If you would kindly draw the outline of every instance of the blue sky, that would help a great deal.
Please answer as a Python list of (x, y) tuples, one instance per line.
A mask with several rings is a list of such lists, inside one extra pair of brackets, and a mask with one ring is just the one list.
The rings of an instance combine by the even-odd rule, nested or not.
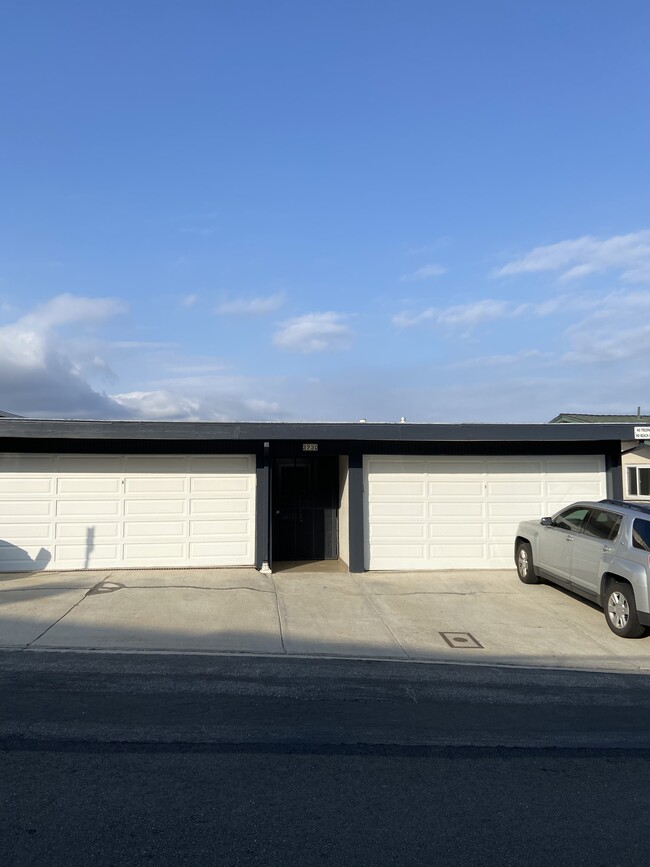
[(619, 412), (650, 411), (650, 193), (649, 160), (650, 6), (645, 0), (514, 0), (273, 2), (269, 0), (113, 2), (0, 1), (0, 167), (0, 408), (20, 414), (65, 417), (399, 421), (546, 421), (560, 411)]

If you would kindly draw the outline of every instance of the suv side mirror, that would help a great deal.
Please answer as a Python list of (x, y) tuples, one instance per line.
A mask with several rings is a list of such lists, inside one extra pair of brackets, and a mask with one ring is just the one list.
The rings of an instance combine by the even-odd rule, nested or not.
[(543, 526), (552, 526), (553, 524), (553, 519), (550, 517), (543, 517), (539, 523)]

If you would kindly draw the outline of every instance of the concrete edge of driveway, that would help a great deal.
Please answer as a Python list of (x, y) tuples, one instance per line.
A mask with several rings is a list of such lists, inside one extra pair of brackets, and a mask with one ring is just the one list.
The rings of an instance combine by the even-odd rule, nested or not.
[(532, 664), (498, 661), (463, 660), (404, 657), (348, 655), (329, 653), (318, 654), (282, 653), (244, 651), (194, 650), (167, 648), (153, 649), (73, 647), (54, 647), (40, 646), (20, 648), (0, 645), (0, 652), (14, 654), (67, 654), (157, 656), (196, 656), (257, 659), (298, 659), (306, 660), (390, 663), (412, 665), (525, 670), (523, 671), (550, 671), (554, 672), (629, 675), (637, 677), (649, 677), (650, 672), (640, 668), (555, 665), (551, 663), (540, 663)]

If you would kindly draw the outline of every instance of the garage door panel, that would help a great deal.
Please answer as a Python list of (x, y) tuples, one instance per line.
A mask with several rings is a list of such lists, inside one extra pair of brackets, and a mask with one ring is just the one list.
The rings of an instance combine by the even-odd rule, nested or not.
[(223, 493), (228, 494), (234, 492), (247, 493), (250, 486), (250, 480), (244, 477), (234, 475), (217, 478), (203, 477), (192, 477), (190, 480), (190, 488), (192, 493), (201, 494)]
[(168, 477), (162, 476), (148, 476), (128, 478), (125, 481), (125, 490), (126, 494), (184, 494), (187, 488), (187, 481), (185, 478), (172, 475)]
[(533, 497), (528, 500), (519, 499), (515, 501), (505, 500), (501, 500), (487, 503), (487, 511), (488, 517), (500, 520), (506, 518), (510, 518), (518, 522), (520, 520), (519, 516), (525, 514), (532, 518), (544, 516), (539, 497)]
[(245, 541), (229, 540), (231, 541), (192, 542), (190, 546), (192, 556), (205, 557), (226, 557), (228, 556), (245, 557), (250, 555), (249, 543)]
[(86, 495), (101, 494), (121, 494), (121, 478), (108, 476), (104, 477), (73, 477), (61, 478), (57, 479), (56, 484), (57, 493), (63, 495), (72, 494), (70, 495), (82, 494)]
[(236, 521), (226, 519), (219, 521), (191, 521), (190, 524), (192, 537), (209, 536), (221, 536), (234, 535), (250, 537), (250, 521), (245, 519)]
[(469, 564), (475, 564), (481, 562), (485, 559), (486, 547), (484, 544), (465, 544), (459, 541), (457, 544), (448, 543), (442, 544), (437, 544), (429, 547), (428, 552), (429, 559), (438, 558), (446, 561), (448, 565), (437, 568), (458, 568), (458, 558), (461, 557)]
[(412, 481), (388, 481), (378, 482), (370, 480), (370, 491), (373, 496), (384, 497), (422, 497), (424, 493), (424, 482)]
[(250, 503), (247, 498), (235, 499), (196, 499), (191, 501), (190, 508), (191, 514), (211, 514), (215, 513), (228, 514), (239, 514), (248, 513), (250, 509)]
[(458, 502), (442, 500), (428, 503), (427, 512), (429, 518), (435, 518), (440, 520), (457, 518), (458, 517), (466, 517), (470, 518), (483, 517), (485, 508), (483, 503), (467, 502)]
[(167, 516), (171, 515), (178, 516), (185, 516), (187, 503), (185, 499), (156, 498), (148, 499), (141, 498), (125, 500), (125, 515), (130, 516), (149, 516), (154, 515)]
[[(413, 564), (421, 562), (424, 557), (427, 550), (426, 545), (410, 545), (404, 542), (399, 544), (376, 543), (374, 548), (378, 557), (383, 561), (393, 560), (395, 562), (401, 562), (408, 563), (409, 559)], [(379, 567), (382, 568), (392, 568), (391, 566)]]
[(455, 499), (466, 497), (470, 498), (482, 496), (484, 485), (483, 480), (468, 480), (446, 478), (428, 482), (428, 495), (432, 498), (441, 498), (448, 499), (452, 497)]
[(58, 565), (65, 563), (74, 563), (75, 565), (67, 568), (84, 568), (91, 565), (96, 561), (101, 560), (107, 562), (114, 562), (119, 555), (119, 545), (95, 544), (90, 545), (82, 544), (56, 544), (54, 547), (54, 558)]
[[(210, 475), (227, 476), (240, 474), (247, 475), (251, 473), (251, 458), (248, 456), (234, 456), (196, 457), (189, 458), (189, 472), (193, 474), (204, 473)], [(254, 469), (254, 460), (253, 458), (252, 468)]]
[(526, 496), (534, 498), (539, 498), (543, 496), (543, 484), (541, 480), (521, 480), (511, 478), (507, 479), (488, 482), (487, 491), (489, 497), (499, 497)]
[(133, 542), (124, 544), (124, 558), (128, 561), (145, 561), (149, 560), (159, 563), (163, 561), (170, 560), (183, 561), (185, 552), (185, 542), (161, 542), (157, 540), (153, 542)]
[(462, 524), (449, 522), (445, 523), (435, 522), (429, 524), (429, 528), (428, 537), (434, 539), (446, 539), (455, 537), (472, 540), (485, 537), (485, 526), (483, 522), (479, 523), (464, 522)]
[[(572, 492), (576, 489), (576, 479), (564, 479), (560, 481), (549, 481), (548, 486), (548, 490), (549, 496), (559, 498), (557, 497), (569, 498), (574, 500), (577, 498), (572, 496)], [(581, 490), (580, 499), (599, 499), (601, 495), (601, 486), (596, 482), (591, 483), (582, 483), (580, 487)]]
[(51, 525), (48, 523), (36, 523), (30, 521), (22, 523), (0, 523), (0, 546), (5, 539), (9, 544), (20, 545), (27, 543), (36, 539), (41, 540), (45, 540), (50, 537)]
[[(408, 463), (371, 455), (365, 462), (367, 501), (366, 506), (366, 567), (377, 569), (511, 568), (514, 535), (520, 520), (547, 516), (577, 499), (601, 499), (606, 493), (604, 461), (601, 457), (587, 456), (489, 458), (460, 459), (438, 456), (419, 460), (417, 474), (411, 478)], [(419, 538), (423, 527), (429, 543), (422, 549), (408, 545), (408, 537)], [(408, 489), (413, 495), (406, 499), (395, 494)], [(406, 502), (412, 515), (400, 514)], [(411, 531), (403, 526), (410, 521), (414, 524)], [(395, 545), (386, 544), (395, 538)]]
[(372, 538), (377, 540), (390, 539), (426, 539), (426, 528), (423, 524), (413, 523), (374, 523)]
[(7, 499), (0, 501), (0, 517), (15, 517), (19, 516), (30, 517), (48, 517), (52, 515), (54, 510), (54, 506), (52, 502), (48, 500), (28, 500), (26, 499), (20, 500)]
[(76, 517), (82, 515), (86, 516), (90, 515), (97, 516), (115, 516), (120, 515), (122, 505), (121, 500), (97, 499), (90, 500), (82, 499), (62, 499), (57, 501), (56, 506), (56, 513), (57, 517)]
[(4, 478), (0, 477), (0, 496), (4, 495), (15, 496), (29, 496), (33, 494), (51, 494), (53, 489), (53, 480), (48, 478), (23, 476), (8, 476)]
[(586, 473), (592, 473), (597, 474), (602, 472), (602, 458), (595, 456), (579, 456), (580, 464), (580, 472), (576, 471), (576, 456), (563, 456), (561, 457), (550, 457), (545, 462), (545, 471), (549, 474), (553, 474), (558, 473), (571, 475), (577, 478)]
[(116, 523), (106, 523), (93, 521), (93, 524), (76, 522), (58, 522), (55, 526), (55, 538), (66, 540), (87, 540), (89, 531), (92, 531), (93, 538), (96, 540), (113, 540), (121, 538), (120, 524)]
[(396, 501), (398, 502), (380, 503), (372, 503), (370, 510), (371, 516), (376, 517), (409, 518), (423, 518), (425, 515), (425, 503), (411, 502)]
[(141, 538), (149, 539), (153, 537), (158, 538), (174, 537), (185, 538), (188, 531), (184, 522), (156, 521), (155, 522), (147, 521), (134, 522), (130, 521), (125, 521), (124, 526), (124, 535), (126, 539)]
[[(255, 548), (255, 456), (180, 456), (24, 455), (0, 455), (0, 571), (30, 571), (37, 569), (122, 568), (132, 566), (253, 565)], [(192, 544), (200, 545), (192, 555)]]

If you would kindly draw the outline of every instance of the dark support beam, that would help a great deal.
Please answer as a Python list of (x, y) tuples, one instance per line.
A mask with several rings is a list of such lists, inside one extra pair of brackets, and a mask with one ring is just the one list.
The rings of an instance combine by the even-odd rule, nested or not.
[(348, 479), (349, 501), (349, 569), (351, 573), (357, 573), (365, 571), (365, 538), (364, 497), (363, 456), (361, 452), (354, 451), (349, 454), (349, 475)]
[(256, 452), (256, 540), (255, 565), (258, 570), (270, 564), (270, 451), (268, 442), (264, 442), (262, 449)]
[(615, 499), (619, 500), (623, 499), (622, 464), (620, 451), (608, 453), (606, 456), (606, 477), (607, 497), (611, 499)]

